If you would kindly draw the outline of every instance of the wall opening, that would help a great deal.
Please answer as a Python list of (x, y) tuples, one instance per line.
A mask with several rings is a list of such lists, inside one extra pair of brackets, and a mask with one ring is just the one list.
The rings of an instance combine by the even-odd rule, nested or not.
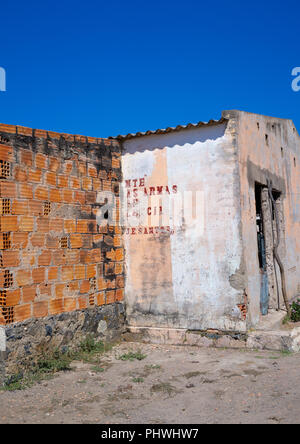
[[(260, 308), (263, 315), (267, 314), (269, 308), (279, 308), (279, 293), (278, 274), (275, 263), (274, 256), (274, 246), (276, 239), (276, 228), (275, 213), (269, 198), (267, 187), (259, 183), (255, 183), (256, 218), (257, 244), (258, 252), (259, 272), (261, 288), (260, 301)], [(276, 205), (281, 205), (281, 193), (274, 189), (272, 192)]]
[(262, 205), (262, 198), (261, 198), (263, 186), (255, 182), (255, 191), (256, 213), (256, 224), (257, 238), (258, 252), (259, 266), (260, 270), (264, 269), (266, 260), (265, 259), (266, 254), (265, 245), (264, 226), (263, 222)]

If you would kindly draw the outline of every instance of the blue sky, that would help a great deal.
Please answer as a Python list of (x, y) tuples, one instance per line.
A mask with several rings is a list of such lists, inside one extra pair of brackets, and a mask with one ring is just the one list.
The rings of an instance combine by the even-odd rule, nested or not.
[(99, 1), (20, 1), (10, 2), (6, 0), (1, 3), (0, 36), (0, 66), (7, 70), (7, 92), (0, 92), (0, 122), (56, 131), (102, 137), (170, 126), (214, 118), (219, 119), (222, 109), (236, 109), (293, 119), (300, 132), (300, 92), (294, 92), (291, 87), (293, 67), (300, 66), (299, 27), (300, 3), (295, 1), (231, 1), (163, 0), (139, 1), (133, 0)]

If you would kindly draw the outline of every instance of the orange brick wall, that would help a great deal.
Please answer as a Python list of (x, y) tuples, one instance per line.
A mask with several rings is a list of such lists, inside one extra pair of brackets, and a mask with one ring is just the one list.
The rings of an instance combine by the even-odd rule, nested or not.
[(112, 190), (118, 200), (121, 176), (120, 161), (120, 146), (116, 141), (69, 135), (0, 124), (0, 324), (4, 325), (34, 317), (42, 317), (85, 308), (95, 305), (111, 304), (123, 300), (124, 290), (123, 260), (124, 256), (121, 230), (116, 221), (114, 226), (98, 227), (95, 215), (99, 207), (96, 203), (96, 193), (102, 190)]

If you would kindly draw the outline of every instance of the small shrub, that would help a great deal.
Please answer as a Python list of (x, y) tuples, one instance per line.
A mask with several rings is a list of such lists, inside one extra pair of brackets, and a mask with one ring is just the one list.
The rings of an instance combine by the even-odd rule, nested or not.
[(37, 365), (38, 370), (45, 373), (54, 373), (59, 371), (63, 371), (70, 370), (70, 364), (71, 360), (70, 357), (65, 354), (63, 354), (57, 349), (55, 350), (54, 350), (53, 354), (48, 355), (44, 355), (42, 358), (38, 360)]
[(102, 353), (109, 350), (111, 346), (102, 342), (103, 341), (96, 342), (93, 336), (89, 335), (80, 343), (79, 348), (79, 352), (90, 353)]
[(135, 377), (131, 380), (136, 383), (140, 383), (144, 382), (144, 378), (140, 377)]
[(290, 321), (291, 320), (288, 315), (286, 315), (283, 320), (282, 323), (284, 325), (288, 324)]
[(168, 394), (170, 396), (173, 392), (174, 394), (179, 392), (179, 390), (178, 390), (168, 382), (160, 382), (160, 383), (152, 385), (151, 389), (151, 392), (160, 392)]
[(94, 372), (97, 373), (102, 373), (106, 370), (102, 367), (98, 366), (94, 366), (90, 369)]
[(17, 374), (12, 375), (5, 379), (2, 389), (5, 390), (9, 391), (22, 390), (23, 388), (22, 379), (23, 381), (23, 374), (21, 373)]
[(281, 353), (283, 356), (289, 356), (293, 355), (293, 352), (289, 350), (282, 350)]
[(145, 359), (147, 356), (143, 354), (142, 354), (140, 350), (136, 351), (138, 352), (129, 351), (129, 352), (119, 356), (117, 359), (124, 361), (128, 361), (140, 360), (138, 361)]
[[(0, 388), (0, 390), (7, 390), (12, 391), (25, 389), (43, 380), (52, 378), (54, 373), (62, 371), (71, 370), (70, 364), (74, 360), (80, 360), (91, 363), (98, 364), (99, 360), (99, 355), (111, 349), (113, 345), (100, 342), (96, 342), (92, 335), (88, 335), (74, 351), (69, 351), (64, 353), (58, 349), (50, 350), (43, 350), (41, 356), (34, 366), (22, 373), (11, 375)], [(106, 370), (98, 365), (94, 367), (94, 371), (99, 373)]]
[(78, 349), (72, 354), (72, 358), (76, 360), (80, 360), (84, 362), (95, 363), (95, 365), (98, 361), (97, 355), (102, 354), (107, 351), (108, 351), (112, 348), (112, 344), (108, 344), (101, 342), (103, 341), (96, 342), (93, 336), (89, 335), (79, 344)]
[(81, 351), (89, 353), (95, 351), (95, 350), (99, 345), (103, 346), (103, 344), (101, 343), (96, 343), (94, 338), (90, 335), (89, 335), (80, 343), (79, 347)]
[(33, 371), (23, 374), (21, 373), (12, 375), (5, 380), (3, 385), (0, 388), (0, 390), (5, 391), (9, 391), (24, 390), (43, 380), (52, 378), (53, 373), (45, 373), (37, 370)]
[(291, 320), (294, 322), (299, 322), (300, 320), (300, 299), (296, 299), (298, 300), (294, 302), (291, 304)]

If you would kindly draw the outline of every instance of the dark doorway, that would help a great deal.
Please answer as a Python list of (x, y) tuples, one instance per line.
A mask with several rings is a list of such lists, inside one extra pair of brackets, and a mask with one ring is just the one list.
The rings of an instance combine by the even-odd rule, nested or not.
[[(260, 292), (260, 307), (262, 315), (266, 315), (271, 301), (273, 306), (273, 300), (279, 298), (278, 286), (278, 282), (274, 257), (274, 246), (276, 238), (276, 229), (275, 212), (268, 191), (268, 187), (259, 183), (255, 183), (256, 218), (257, 243), (258, 251), (259, 270), (261, 287)], [(277, 205), (280, 200), (281, 193), (275, 190), (272, 190), (272, 196)]]
[(256, 222), (257, 240), (260, 278), (260, 310), (263, 315), (267, 315), (269, 306), (269, 286), (267, 268), (266, 240), (264, 223), (266, 219), (263, 213), (263, 207), (264, 197), (267, 193), (267, 189), (260, 184), (255, 182), (256, 217)]
[(265, 243), (264, 228), (262, 208), (262, 192), (263, 186), (258, 183), (255, 183), (255, 190), (256, 212), (256, 224), (257, 236), (258, 250), (259, 266), (262, 271), (266, 266), (266, 252)]

